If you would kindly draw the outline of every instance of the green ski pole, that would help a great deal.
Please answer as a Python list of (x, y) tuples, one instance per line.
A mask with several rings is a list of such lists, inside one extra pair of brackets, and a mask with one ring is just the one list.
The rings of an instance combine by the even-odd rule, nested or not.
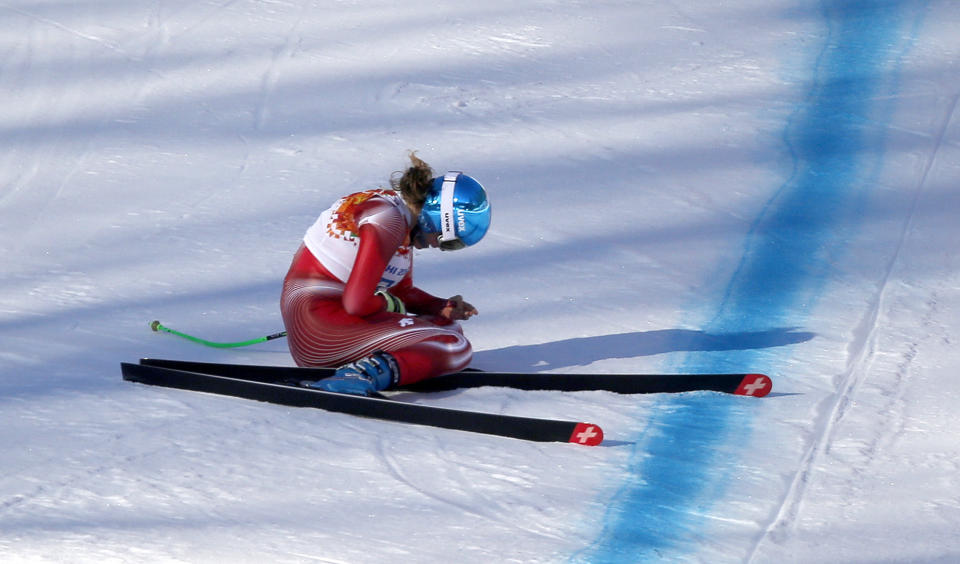
[(161, 324), (159, 320), (154, 320), (150, 325), (151, 329), (156, 332), (165, 332), (191, 341), (205, 346), (217, 348), (234, 348), (247, 346), (272, 340), (284, 337), (288, 334), (284, 331), (261, 337), (245, 341), (237, 342), (215, 342), (206, 340), (169, 328)]

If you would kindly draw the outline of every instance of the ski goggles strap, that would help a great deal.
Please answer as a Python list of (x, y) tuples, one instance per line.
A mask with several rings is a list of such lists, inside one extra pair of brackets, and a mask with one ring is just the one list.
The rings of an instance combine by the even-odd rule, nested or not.
[(454, 212), (454, 191), (457, 179), (462, 173), (458, 171), (450, 171), (445, 174), (441, 188), (440, 207), (440, 223), (441, 231), (438, 238), (442, 242), (450, 243), (459, 242), (456, 233), (456, 220)]

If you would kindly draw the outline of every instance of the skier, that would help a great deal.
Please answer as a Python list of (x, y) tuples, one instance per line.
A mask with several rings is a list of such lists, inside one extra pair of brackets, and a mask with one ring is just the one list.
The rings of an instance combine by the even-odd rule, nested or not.
[(472, 349), (458, 322), (478, 314), (477, 309), (457, 295), (444, 300), (415, 287), (412, 280), (412, 248), (437, 248), (454, 251), (477, 243), (488, 230), (491, 213), (485, 190), (475, 179), (456, 171), (434, 179), (432, 168), (411, 152), (411, 164), (399, 178), (391, 177), (391, 189), (371, 189), (343, 197), (322, 213), (306, 233), (284, 281), (281, 308), (291, 353), (298, 366), (338, 366), (334, 376), (311, 383), (312, 387), (335, 392), (368, 395), (387, 388), (462, 370), (472, 359)]

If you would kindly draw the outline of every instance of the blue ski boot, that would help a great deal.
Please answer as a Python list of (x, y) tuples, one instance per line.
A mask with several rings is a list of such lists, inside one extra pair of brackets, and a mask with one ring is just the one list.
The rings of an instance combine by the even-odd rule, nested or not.
[(396, 361), (393, 356), (388, 353), (380, 351), (357, 361), (344, 365), (337, 369), (333, 376), (306, 384), (310, 387), (331, 392), (370, 396), (395, 384), (399, 381), (399, 371)]

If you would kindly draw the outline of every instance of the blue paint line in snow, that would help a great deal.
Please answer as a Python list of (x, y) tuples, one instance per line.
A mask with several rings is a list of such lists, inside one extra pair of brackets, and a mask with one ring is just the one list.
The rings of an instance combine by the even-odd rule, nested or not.
[[(795, 166), (792, 176), (769, 201), (747, 237), (741, 262), (704, 329), (707, 333), (733, 335), (786, 327), (800, 327), (831, 274), (831, 264), (843, 254), (844, 240), (855, 231), (863, 192), (867, 189), (867, 176), (882, 150), (882, 126), (876, 126), (875, 95), (892, 84), (885, 81), (901, 53), (902, 45), (897, 36), (902, 16), (918, 6), (892, 0), (825, 0), (821, 5), (828, 29), (825, 45), (815, 65), (812, 90), (788, 123), (785, 138)], [(723, 493), (734, 464), (729, 463), (749, 425), (751, 404), (705, 393), (666, 397), (654, 407), (652, 418), (632, 454), (627, 471), (629, 477), (609, 504), (601, 537), (590, 547), (572, 558), (576, 562), (631, 562), (659, 560), (694, 550), (705, 539), (711, 502)], [(688, 353), (678, 368), (710, 372), (756, 370), (761, 361), (768, 371), (778, 356), (791, 354), (789, 348), (757, 350), (745, 344), (742, 350)]]

